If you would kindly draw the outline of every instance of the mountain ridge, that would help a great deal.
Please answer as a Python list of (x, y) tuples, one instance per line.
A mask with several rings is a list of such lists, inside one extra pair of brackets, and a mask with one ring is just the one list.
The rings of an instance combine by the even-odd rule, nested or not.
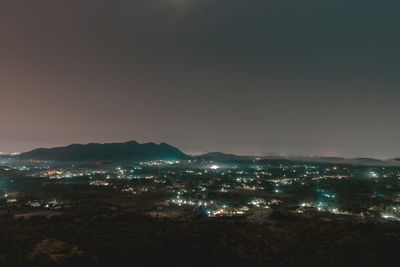
[(40, 148), (27, 152), (23, 153), (18, 156), (21, 159), (73, 162), (83, 162), (103, 160), (120, 161), (133, 161), (156, 160), (180, 160), (190, 158), (190, 157), (178, 149), (165, 143), (156, 144), (152, 142), (141, 144), (135, 141), (127, 141), (129, 142), (117, 143), (101, 143), (73, 144), (61, 147), (45, 148)]
[(109, 161), (139, 161), (162, 160), (180, 160), (196, 158), (202, 160), (207, 160), (227, 162), (230, 161), (236, 162), (247, 161), (257, 158), (264, 160), (280, 160), (306, 162), (314, 162), (340, 164), (371, 165), (385, 165), (387, 166), (400, 164), (400, 158), (388, 160), (382, 160), (370, 158), (358, 158), (328, 157), (315, 157), (275, 156), (271, 157), (265, 156), (247, 156), (223, 153), (224, 152), (211, 152), (196, 156), (192, 156), (184, 153), (177, 148), (163, 142), (157, 144), (153, 142), (141, 143), (133, 140), (120, 143), (102, 143), (72, 144), (65, 146), (49, 148), (39, 148), (16, 156), (17, 158), (27, 160), (40, 160), (49, 161), (72, 162)]

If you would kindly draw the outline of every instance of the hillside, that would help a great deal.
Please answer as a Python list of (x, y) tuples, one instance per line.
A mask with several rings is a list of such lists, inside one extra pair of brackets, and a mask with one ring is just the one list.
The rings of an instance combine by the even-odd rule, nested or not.
[(134, 161), (157, 160), (182, 160), (190, 157), (178, 149), (165, 143), (158, 144), (152, 143), (147, 143), (141, 144), (135, 141), (129, 141), (131, 142), (119, 143), (111, 143), (101, 144), (97, 143), (83, 144), (73, 144), (65, 147), (45, 148), (41, 148), (19, 155), (19, 158), (24, 159), (57, 161), (78, 162), (83, 162), (104, 160), (109, 161)]

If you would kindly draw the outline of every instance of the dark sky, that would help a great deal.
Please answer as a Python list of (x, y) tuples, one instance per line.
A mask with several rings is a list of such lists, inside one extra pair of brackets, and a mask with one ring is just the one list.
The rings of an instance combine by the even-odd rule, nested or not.
[(1, 0), (0, 8), (0, 151), (24, 151), (41, 146), (45, 147), (75, 143), (125, 141), (129, 140), (167, 142), (189, 153), (220, 151), (247, 154), (323, 155), (352, 157), (361, 156), (388, 158), (400, 156), (400, 0), (364, 0), (360, 1), (338, 0), (75, 0)]

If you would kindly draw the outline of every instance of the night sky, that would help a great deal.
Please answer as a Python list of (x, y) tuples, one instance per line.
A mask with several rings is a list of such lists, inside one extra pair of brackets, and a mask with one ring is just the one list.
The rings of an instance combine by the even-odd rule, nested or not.
[(219, 151), (242, 154), (288, 155), (313, 155), (390, 158), (400, 156), (400, 1), (396, 0), (309, 0), (75, 0), (1, 0), (0, 5), (0, 151), (13, 152), (73, 143), (139, 141), (167, 142), (190, 154)]

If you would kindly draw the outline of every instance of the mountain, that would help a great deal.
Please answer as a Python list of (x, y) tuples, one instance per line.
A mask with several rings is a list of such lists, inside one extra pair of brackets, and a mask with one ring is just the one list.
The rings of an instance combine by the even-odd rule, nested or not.
[(164, 143), (159, 144), (151, 143), (147, 143), (141, 144), (135, 141), (129, 141), (131, 142), (119, 143), (111, 143), (101, 144), (97, 143), (83, 144), (73, 144), (65, 147), (45, 148), (41, 148), (19, 155), (19, 158), (23, 159), (40, 160), (52, 161), (73, 162), (109, 161), (138, 161), (161, 160), (182, 160), (190, 157), (174, 147)]

